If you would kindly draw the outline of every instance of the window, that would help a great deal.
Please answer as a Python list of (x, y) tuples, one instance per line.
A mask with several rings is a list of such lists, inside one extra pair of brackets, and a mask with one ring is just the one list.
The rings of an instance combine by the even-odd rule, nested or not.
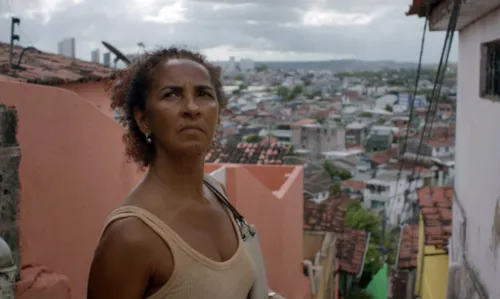
[(480, 96), (484, 98), (495, 99), (500, 99), (500, 40), (499, 40), (487, 43), (484, 43), (481, 48), (481, 87)]

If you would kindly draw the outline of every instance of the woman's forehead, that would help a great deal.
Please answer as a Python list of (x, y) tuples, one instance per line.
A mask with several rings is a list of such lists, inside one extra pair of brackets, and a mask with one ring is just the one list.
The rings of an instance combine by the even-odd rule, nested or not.
[(169, 59), (157, 67), (156, 72), (156, 76), (166, 80), (181, 81), (187, 78), (191, 78), (191, 80), (200, 81), (205, 81), (208, 83), (210, 80), (210, 75), (206, 67), (199, 63), (198, 62), (186, 59)]

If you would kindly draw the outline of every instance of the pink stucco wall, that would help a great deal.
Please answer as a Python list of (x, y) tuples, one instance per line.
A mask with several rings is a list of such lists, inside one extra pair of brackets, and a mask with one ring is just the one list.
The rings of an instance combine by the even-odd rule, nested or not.
[[(18, 298), (84, 299), (86, 295), (86, 282), (92, 255), (106, 217), (112, 209), (118, 205), (141, 176), (136, 167), (126, 162), (121, 141), (123, 130), (106, 110), (100, 95), (90, 99), (91, 92), (85, 93), (84, 86), (71, 88), (80, 92), (81, 96), (67, 89), (19, 83), (0, 82), (0, 103), (16, 106), (19, 118), (18, 138), (21, 146), (20, 180), (21, 184), (19, 222), (22, 263), (25, 269), (21, 273)], [(302, 243), (302, 169), (293, 167), (248, 165), (244, 167), (228, 167), (226, 185), (231, 198), (239, 209), (258, 227), (271, 286), (291, 299), (304, 297), (308, 290), (307, 280), (301, 275)], [(211, 172), (221, 165), (206, 165), (206, 171)], [(36, 289), (41, 289), (37, 297)]]
[[(499, 136), (500, 126), (499, 118), (500, 112), (500, 102), (480, 98), (481, 44), (500, 39), (500, 8), (469, 25), (459, 33), (458, 86), (456, 144), (456, 152), (455, 159), (456, 167), (455, 188), (459, 199), (463, 204), (466, 212), (467, 222), (467, 255), (489, 292), (489, 298), (500, 298), (500, 285), (497, 280), (500, 275), (500, 207), (500, 190), (498, 186), (498, 179), (500, 175), (500, 140)], [(460, 225), (464, 222), (459, 209), (455, 202), (453, 209), (453, 227), (451, 256), (452, 261), (460, 261), (462, 250)]]
[(62, 89), (19, 83), (0, 83), (1, 102), (8, 105), (13, 105), (18, 109), (19, 123), (18, 137), (21, 147), (20, 181), (21, 185), (19, 219), (22, 265), (43, 265), (56, 273), (64, 274), (68, 279), (73, 299), (84, 299), (86, 292), (86, 281), (93, 251), (104, 222), (109, 212), (120, 203), (140, 176), (133, 165), (126, 163), (121, 142), (122, 128), (110, 118), (74, 93)]
[(246, 165), (231, 165), (226, 168), (226, 184), (229, 196), (243, 215), (257, 227), (266, 264), (269, 284), (272, 289), (290, 299), (303, 299), (308, 293), (309, 289), (308, 280), (303, 276), (301, 262), (303, 255), (302, 251), (303, 233), (303, 173), (301, 167)]

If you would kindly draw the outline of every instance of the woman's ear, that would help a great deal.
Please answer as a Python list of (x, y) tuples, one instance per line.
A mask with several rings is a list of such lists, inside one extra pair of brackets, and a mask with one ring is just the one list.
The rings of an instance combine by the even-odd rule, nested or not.
[(133, 111), (133, 116), (136, 123), (141, 131), (144, 135), (148, 135), (151, 134), (151, 131), (147, 123), (147, 120), (146, 115), (144, 111), (136, 107), (135, 107)]

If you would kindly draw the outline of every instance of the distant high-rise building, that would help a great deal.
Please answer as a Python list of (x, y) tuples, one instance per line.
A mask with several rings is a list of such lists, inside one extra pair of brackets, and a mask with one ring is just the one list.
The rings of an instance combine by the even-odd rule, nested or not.
[(231, 56), (226, 68), (226, 71), (229, 73), (236, 71), (236, 66), (237, 68), (235, 58), (232, 56)]
[(103, 64), (108, 67), (111, 67), (111, 53), (109, 52), (103, 54)]
[(253, 60), (249, 59), (241, 59), (239, 64), (240, 68), (240, 70), (244, 71), (247, 70), (251, 70), (255, 68), (255, 65)]
[(91, 52), (91, 61), (96, 63), (100, 63), (100, 50), (98, 49), (96, 49)]
[(75, 38), (66, 38), (64, 39), (58, 43), (58, 54), (68, 57), (75, 58), (76, 56), (76, 46)]

